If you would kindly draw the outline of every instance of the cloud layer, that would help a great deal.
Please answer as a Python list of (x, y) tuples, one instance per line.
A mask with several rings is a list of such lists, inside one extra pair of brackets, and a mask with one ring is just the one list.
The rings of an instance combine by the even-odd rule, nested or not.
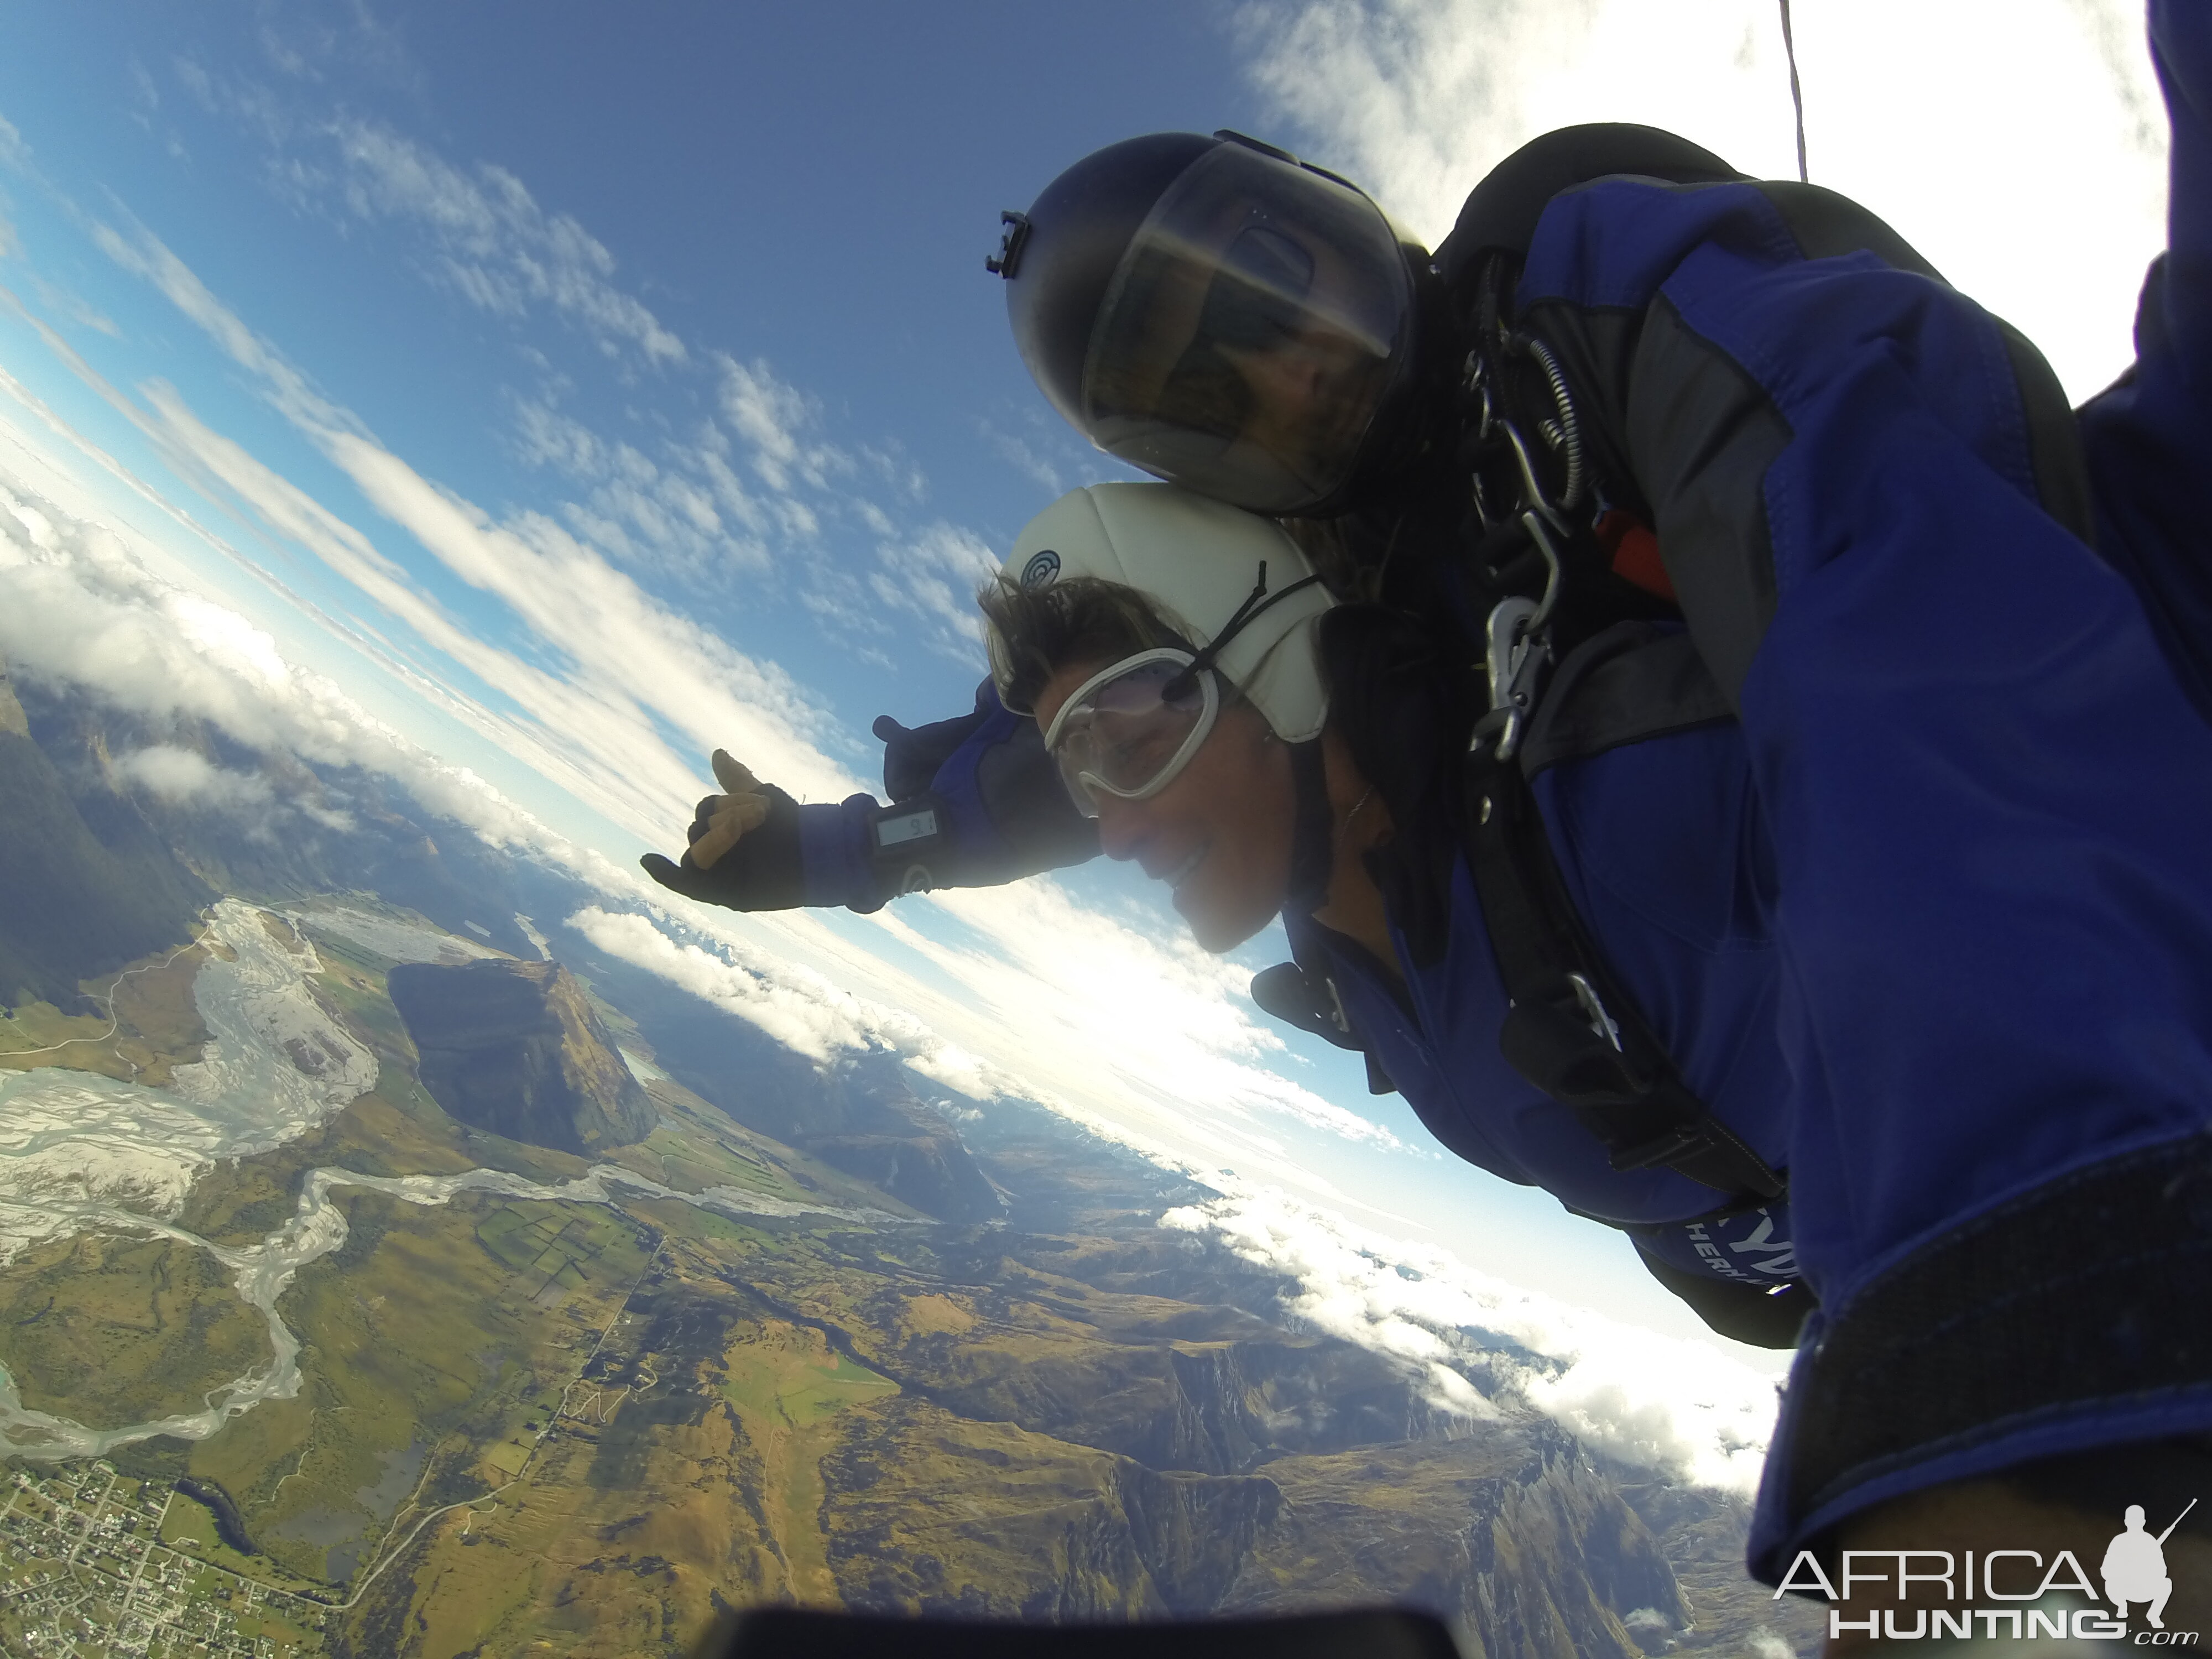
[(1703, 1343), (1664, 1338), (1510, 1285), (1467, 1267), (1447, 1252), (1382, 1237), (1273, 1192), (1259, 1191), (1169, 1212), (1162, 1224), (1216, 1238), (1244, 1259), (1288, 1276), (1300, 1287), (1288, 1303), (1291, 1314), (1310, 1328), (1391, 1354), (1430, 1378), (1441, 1405), (1467, 1412), (1477, 1394), (1467, 1379), (1479, 1378), (1492, 1396), (1523, 1400), (1601, 1449), (1637, 1466), (1664, 1469), (1689, 1482), (1747, 1495), (1755, 1489), (1777, 1406), (1771, 1382)]

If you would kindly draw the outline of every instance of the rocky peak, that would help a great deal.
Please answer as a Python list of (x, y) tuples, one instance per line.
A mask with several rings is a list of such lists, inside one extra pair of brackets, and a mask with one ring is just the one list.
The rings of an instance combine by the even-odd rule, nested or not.
[(391, 969), (387, 988), (417, 1049), (422, 1085), (451, 1116), (512, 1139), (585, 1155), (646, 1139), (658, 1122), (657, 1111), (623, 1060), (574, 976), (555, 963), (487, 958), (460, 965), (409, 963)]

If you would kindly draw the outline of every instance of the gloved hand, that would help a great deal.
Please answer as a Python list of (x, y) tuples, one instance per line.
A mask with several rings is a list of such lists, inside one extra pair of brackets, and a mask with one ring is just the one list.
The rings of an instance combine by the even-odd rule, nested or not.
[(659, 884), (687, 897), (746, 911), (793, 908), (804, 902), (798, 803), (783, 790), (762, 781), (726, 750), (718, 749), (710, 757), (714, 774), (726, 793), (702, 799), (686, 837), (690, 844), (679, 864), (652, 853), (640, 860), (645, 872)]

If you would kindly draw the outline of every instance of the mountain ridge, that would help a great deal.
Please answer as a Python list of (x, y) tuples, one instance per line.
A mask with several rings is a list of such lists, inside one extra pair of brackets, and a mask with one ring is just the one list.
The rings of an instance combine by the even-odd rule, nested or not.
[(656, 1109), (621, 1058), (574, 976), (556, 963), (490, 957), (462, 964), (400, 963), (387, 975), (388, 992), (417, 1050), (422, 1085), (451, 1116), (511, 1139), (585, 1156), (647, 1139), (659, 1121)]
[(0, 661), (0, 1006), (46, 1001), (66, 1013), (95, 1012), (96, 1005), (79, 984), (191, 938), (198, 912), (217, 895), (182, 864), (113, 777), (104, 745), (95, 738), (82, 750), (75, 787), (35, 738), (27, 711)]

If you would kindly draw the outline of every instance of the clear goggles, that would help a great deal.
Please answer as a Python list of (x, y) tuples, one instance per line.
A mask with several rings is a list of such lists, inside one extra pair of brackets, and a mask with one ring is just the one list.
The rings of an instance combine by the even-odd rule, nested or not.
[(1395, 233), (1372, 201), (1334, 179), (1236, 143), (1223, 143), (1193, 164), (1162, 198), (1130, 245), (1102, 300), (1086, 356), (1077, 422), (1102, 448), (1144, 470), (1255, 512), (1294, 513), (1328, 497), (1349, 476), (1406, 350), (1413, 312), (1413, 281)]
[(1043, 738), (1078, 808), (1085, 817), (1097, 817), (1100, 793), (1135, 801), (1160, 793), (1187, 765), (1213, 727), (1222, 703), (1218, 673), (1187, 649), (1154, 648), (1120, 660), (1085, 680), (1067, 699), (1048, 727)]

